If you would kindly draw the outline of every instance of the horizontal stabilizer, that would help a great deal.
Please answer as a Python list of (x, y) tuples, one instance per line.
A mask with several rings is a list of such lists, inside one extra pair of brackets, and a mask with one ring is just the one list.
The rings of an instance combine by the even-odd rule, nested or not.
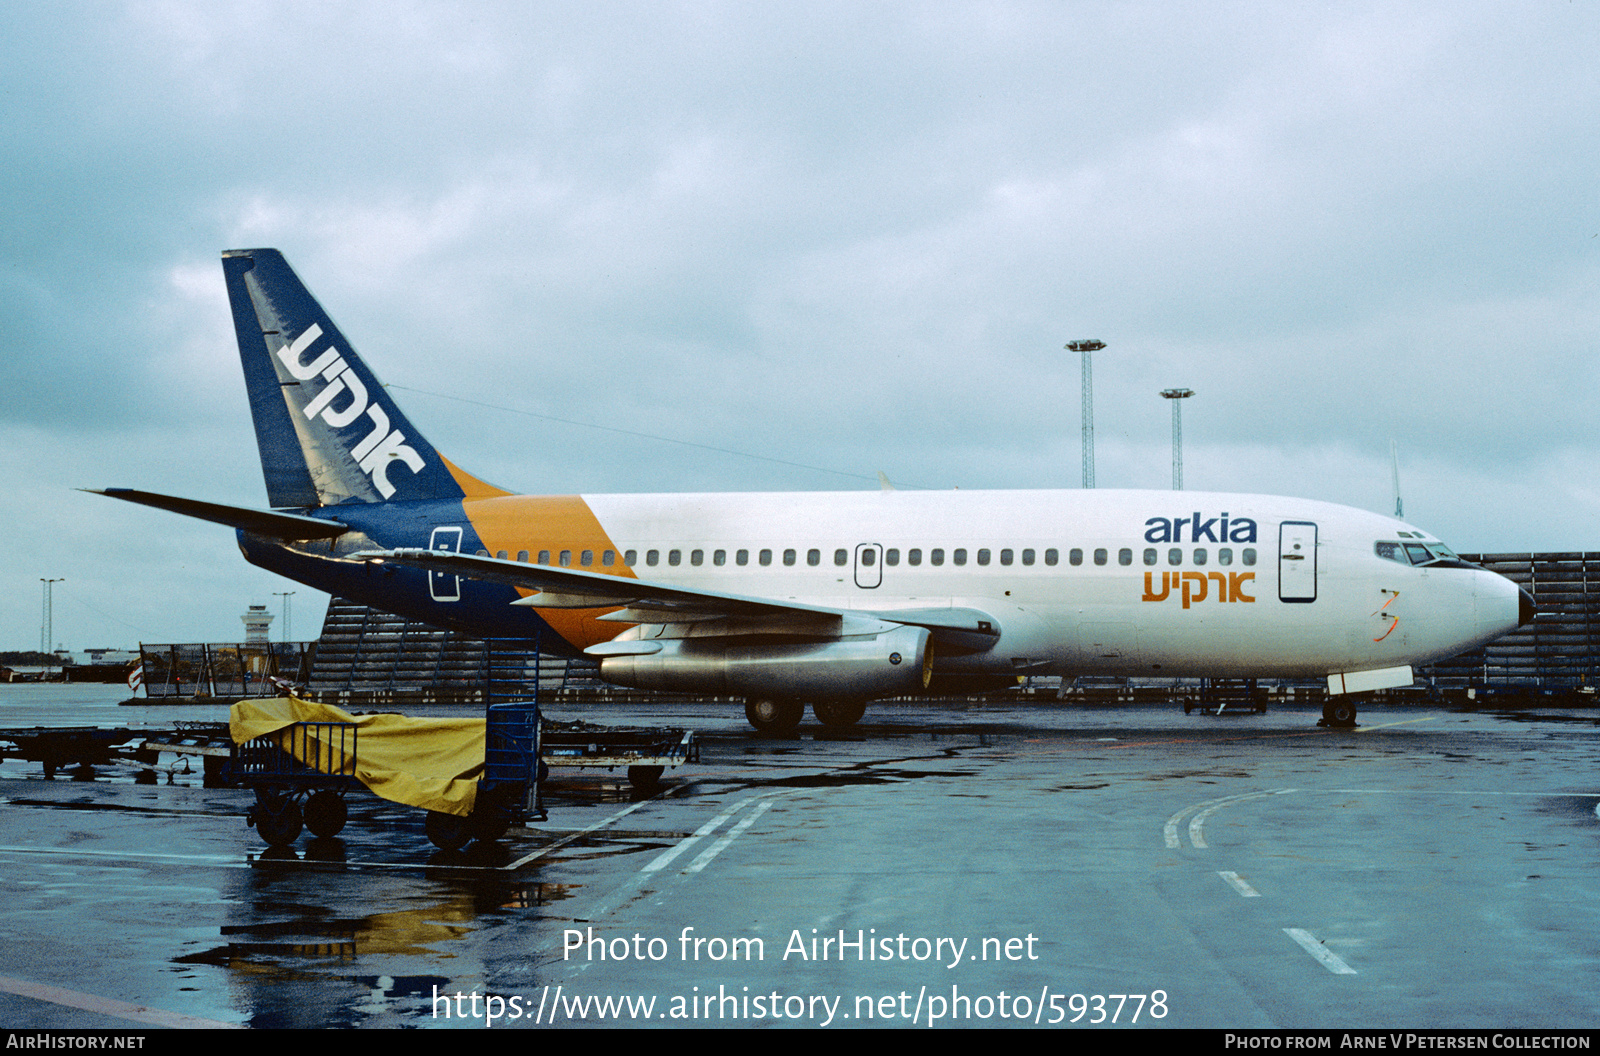
[(244, 530), (259, 535), (285, 540), (305, 540), (337, 537), (350, 529), (338, 521), (321, 518), (212, 503), (123, 488), (81, 490), (148, 506)]

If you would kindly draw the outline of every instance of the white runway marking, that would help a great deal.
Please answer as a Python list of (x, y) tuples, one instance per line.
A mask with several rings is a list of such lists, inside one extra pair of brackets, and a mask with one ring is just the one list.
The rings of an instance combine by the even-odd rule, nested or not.
[(1219, 871), (1218, 875), (1237, 891), (1241, 897), (1259, 897), (1259, 892), (1240, 877), (1238, 873), (1230, 871)]
[(83, 1010), (130, 1021), (168, 1028), (211, 1029), (241, 1029), (239, 1024), (193, 1017), (70, 990), (64, 988), (0, 976), (0, 990), (49, 1003)]
[(1307, 930), (1295, 928), (1286, 928), (1282, 930), (1323, 965), (1332, 974), (1349, 975), (1358, 973), (1335, 954), (1330, 951)]
[(1189, 813), (1198, 811), (1187, 826), (1192, 846), (1203, 849), (1208, 846), (1204, 837), (1204, 823), (1213, 814), (1224, 807), (1259, 798), (1292, 793), (1297, 789), (1276, 789), (1249, 793), (1207, 801), (1189, 806), (1171, 816), (1165, 823), (1164, 834), (1166, 846), (1170, 848), (1181, 847), (1179, 825)]
[(703, 839), (713, 833), (747, 807), (750, 811), (714, 843), (703, 851), (677, 874), (684, 879), (696, 875), (743, 833), (772, 805), (776, 798), (792, 794), (795, 790), (790, 789), (749, 796), (734, 803), (705, 823), (693, 833), (643, 866), (640, 871), (609, 894), (589, 913), (589, 920), (607, 916), (627, 901), (643, 893), (660, 889), (660, 884), (671, 883), (670, 879), (658, 882), (657, 886), (647, 888), (665, 869)]

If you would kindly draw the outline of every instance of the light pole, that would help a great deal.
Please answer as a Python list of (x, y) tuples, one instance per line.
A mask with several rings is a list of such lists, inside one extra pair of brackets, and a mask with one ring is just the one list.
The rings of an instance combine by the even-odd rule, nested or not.
[(287, 592), (273, 592), (275, 596), (279, 596), (283, 599), (282, 604), (283, 621), (282, 642), (286, 643), (290, 641), (290, 599), (296, 592), (291, 591)]
[(49, 579), (41, 578), (40, 582), (44, 584), (42, 621), (41, 628), (41, 652), (47, 654), (52, 652), (50, 643), (53, 638), (53, 583), (64, 581), (64, 578), (53, 578)]
[(1082, 353), (1082, 488), (1089, 489), (1095, 488), (1093, 407), (1092, 386), (1092, 353), (1106, 347), (1104, 342), (1093, 339), (1070, 341), (1063, 347), (1067, 350)]
[(1161, 391), (1161, 395), (1171, 401), (1172, 411), (1172, 458), (1173, 490), (1183, 490), (1182, 453), (1181, 400), (1195, 395), (1193, 390), (1185, 388), (1174, 388)]

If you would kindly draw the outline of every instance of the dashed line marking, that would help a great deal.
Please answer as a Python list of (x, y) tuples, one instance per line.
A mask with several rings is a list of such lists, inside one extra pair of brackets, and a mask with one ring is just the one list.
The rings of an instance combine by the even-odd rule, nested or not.
[(1338, 956), (1326, 948), (1316, 937), (1306, 930), (1297, 928), (1283, 928), (1284, 932), (1324, 966), (1331, 973), (1341, 975), (1353, 975), (1358, 973)]
[(1247, 882), (1240, 877), (1238, 873), (1230, 871), (1219, 871), (1218, 875), (1238, 892), (1241, 897), (1260, 897), (1260, 893)]

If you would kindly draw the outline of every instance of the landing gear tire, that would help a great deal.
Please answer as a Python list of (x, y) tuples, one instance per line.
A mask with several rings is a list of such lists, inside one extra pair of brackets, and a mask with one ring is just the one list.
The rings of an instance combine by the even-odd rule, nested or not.
[(813, 713), (819, 722), (830, 728), (844, 728), (852, 726), (860, 721), (865, 711), (865, 702), (851, 701), (835, 701), (831, 702), (813, 702), (812, 707)]
[(761, 733), (776, 734), (789, 732), (799, 725), (805, 709), (803, 703), (794, 701), (763, 699), (750, 699), (746, 705), (746, 716), (751, 725)]
[(1352, 727), (1356, 725), (1357, 708), (1356, 701), (1342, 697), (1329, 700), (1325, 703), (1323, 709), (1323, 718), (1327, 725), (1337, 727)]
[(253, 819), (258, 834), (270, 846), (279, 847), (291, 845), (300, 835), (303, 825), (301, 809), (293, 797), (283, 796), (259, 797)]
[(470, 818), (429, 810), (426, 817), (425, 828), (429, 841), (442, 850), (449, 851), (458, 851), (472, 839), (473, 835)]
[(346, 824), (348, 813), (344, 798), (335, 792), (322, 790), (312, 793), (307, 800), (303, 811), (305, 827), (317, 838), (329, 838), (338, 835)]

